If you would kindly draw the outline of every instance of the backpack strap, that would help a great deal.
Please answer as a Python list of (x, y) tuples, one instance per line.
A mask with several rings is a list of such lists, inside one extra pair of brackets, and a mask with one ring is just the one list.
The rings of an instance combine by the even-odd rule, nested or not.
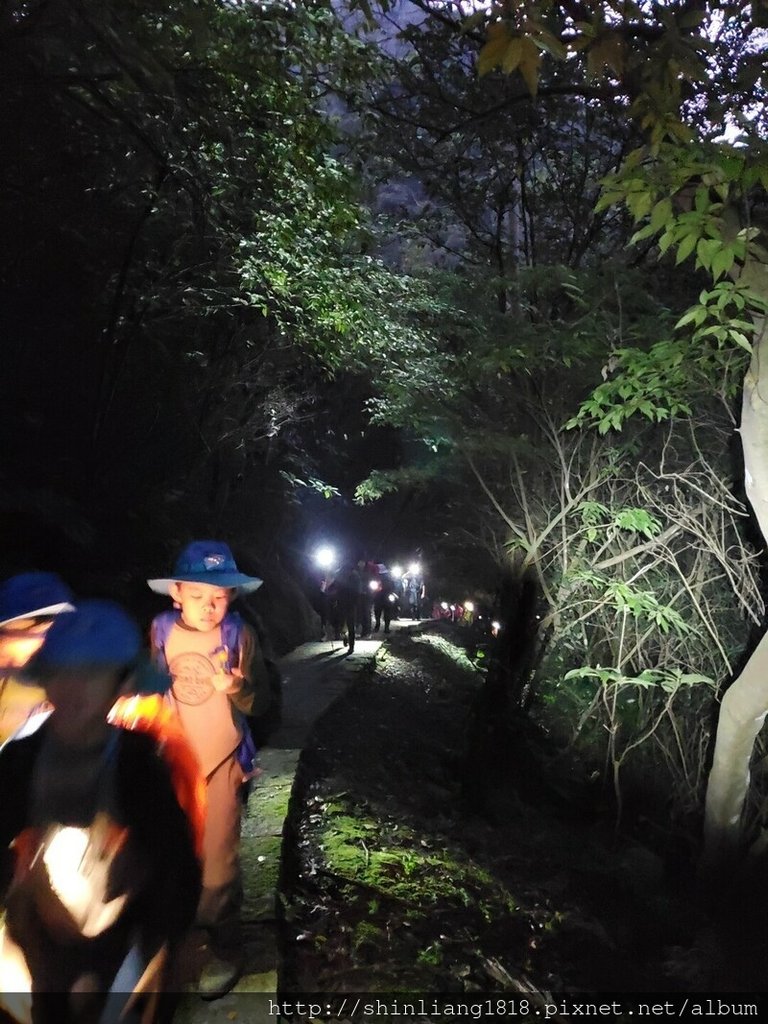
[(152, 621), (151, 632), (151, 641), (153, 657), (162, 669), (168, 672), (168, 664), (166, 652), (166, 645), (171, 632), (179, 617), (179, 612), (175, 610), (168, 610), (158, 614)]
[[(244, 623), (239, 613), (229, 611), (220, 625), (221, 643), (226, 659), (223, 667), (226, 672), (231, 672), (233, 668), (239, 666), (241, 647), (241, 640)], [(172, 609), (162, 612), (156, 616), (152, 624), (151, 641), (155, 660), (167, 673), (168, 669), (166, 645), (172, 629), (179, 619), (179, 610)], [(235, 721), (241, 733), (241, 740), (237, 753), (238, 760), (246, 778), (253, 776), (257, 751), (251, 735), (246, 716), (232, 705), (232, 710)]]
[(241, 639), (244, 622), (238, 612), (228, 611), (221, 625), (221, 641), (227, 656), (226, 671), (231, 672), (233, 668), (239, 667), (241, 650)]
[[(244, 621), (237, 612), (229, 611), (221, 624), (221, 642), (226, 655), (225, 671), (231, 672), (233, 668), (239, 667), (240, 661)], [(258, 752), (252, 736), (247, 716), (232, 704), (232, 711), (235, 722), (241, 733), (241, 739), (236, 756), (243, 773), (244, 783), (253, 778), (257, 771), (256, 765)]]
[[(152, 621), (151, 636), (151, 642), (154, 658), (164, 670), (168, 671), (168, 662), (166, 652), (166, 646), (172, 630), (179, 620), (180, 616), (178, 610), (168, 610), (158, 614)], [(228, 612), (220, 626), (222, 646), (226, 653), (226, 661), (225, 668), (228, 673), (239, 664), (243, 623), (242, 618), (235, 612)]]

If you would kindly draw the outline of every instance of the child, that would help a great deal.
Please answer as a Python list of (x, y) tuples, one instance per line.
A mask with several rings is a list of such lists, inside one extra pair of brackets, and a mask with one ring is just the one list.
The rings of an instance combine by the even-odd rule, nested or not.
[(20, 671), (41, 645), (48, 629), (56, 614), (73, 611), (72, 596), (67, 586), (54, 573), (30, 572), (11, 577), (0, 585), (0, 745), (12, 736), (46, 700), (45, 692), (38, 686), (19, 678)]
[(201, 874), (189, 823), (177, 800), (166, 765), (155, 741), (141, 731), (134, 732), (107, 724), (107, 714), (118, 695), (131, 689), (141, 645), (140, 632), (128, 615), (113, 602), (83, 601), (75, 611), (57, 617), (24, 672), (43, 683), (54, 706), (49, 718), (34, 734), (7, 744), (0, 755), (0, 792), (4, 793), (0, 822), (0, 900), (6, 904), (4, 947), (22, 951), (31, 979), (33, 1022), (98, 1021), (107, 1001), (109, 990), (122, 966), (139, 950), (138, 963), (159, 965), (191, 924), (200, 890)]
[(203, 854), (203, 890), (197, 914), (197, 924), (209, 931), (209, 956), (198, 984), (201, 997), (213, 1000), (227, 993), (237, 981), (243, 969), (243, 944), (240, 917), (242, 886), (239, 855), (242, 782), (252, 776), (255, 753), (244, 716), (257, 713), (269, 696), (269, 679), (255, 631), (228, 607), (237, 594), (255, 591), (263, 581), (240, 573), (228, 545), (218, 541), (197, 541), (188, 545), (177, 560), (172, 578), (147, 580), (153, 591), (171, 596), (176, 610), (158, 614), (151, 625), (152, 654), (172, 677), (168, 696), (206, 779), (208, 793)]

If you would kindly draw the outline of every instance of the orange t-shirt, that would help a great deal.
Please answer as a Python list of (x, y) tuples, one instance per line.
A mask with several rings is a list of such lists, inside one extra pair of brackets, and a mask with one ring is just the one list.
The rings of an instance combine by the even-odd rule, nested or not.
[(188, 741), (199, 761), (203, 775), (207, 776), (236, 750), (241, 740), (241, 734), (234, 720), (232, 704), (227, 694), (215, 689), (210, 676), (223, 673), (219, 653), (222, 641), (220, 626), (205, 632), (187, 628), (177, 623), (170, 632), (165, 649), (165, 653), (172, 682), (170, 699), (179, 716), (181, 725)]

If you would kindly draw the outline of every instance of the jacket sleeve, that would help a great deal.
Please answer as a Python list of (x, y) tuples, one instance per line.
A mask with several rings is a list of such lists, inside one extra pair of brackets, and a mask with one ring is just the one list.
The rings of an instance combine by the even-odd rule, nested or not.
[(31, 783), (45, 728), (44, 724), (39, 730), (23, 739), (8, 741), (0, 753), (0, 907), (4, 907), (7, 891), (13, 878), (16, 856), (10, 847), (13, 840), (28, 826)]
[(140, 924), (145, 935), (157, 943), (178, 939), (193, 922), (201, 890), (201, 867), (195, 852), (191, 825), (176, 797), (169, 769), (153, 740), (148, 736), (137, 733), (126, 733), (122, 739), (126, 749), (121, 759), (121, 789), (129, 817), (129, 823), (149, 868), (147, 887), (141, 898)]
[(7, 891), (13, 875), (14, 863), (14, 855), (10, 845), (23, 826), (21, 801), (19, 791), (22, 787), (16, 745), (11, 741), (0, 754), (0, 788), (3, 804), (0, 814), (0, 907), (4, 907)]
[(242, 627), (240, 642), (240, 658), (239, 667), (244, 679), (242, 688), (230, 698), (237, 708), (246, 715), (258, 716), (266, 711), (270, 701), (269, 675), (259, 640), (252, 627), (245, 622)]

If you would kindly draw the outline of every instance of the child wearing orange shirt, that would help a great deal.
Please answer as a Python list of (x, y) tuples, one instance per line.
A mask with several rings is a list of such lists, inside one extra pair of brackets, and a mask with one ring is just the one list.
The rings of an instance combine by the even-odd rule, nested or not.
[(240, 573), (228, 545), (218, 541), (197, 541), (189, 544), (178, 558), (171, 578), (147, 580), (152, 590), (172, 597), (174, 610), (155, 616), (150, 634), (153, 657), (172, 677), (167, 697), (200, 764), (208, 790), (203, 856), (203, 889), (196, 922), (210, 933), (209, 957), (199, 982), (200, 996), (209, 999), (219, 998), (232, 988), (243, 970), (243, 944), (240, 917), (242, 886), (239, 851), (243, 783), (253, 774), (255, 752), (245, 718), (269, 691), (267, 671), (255, 633), (229, 606), (237, 594), (255, 591), (263, 581)]

